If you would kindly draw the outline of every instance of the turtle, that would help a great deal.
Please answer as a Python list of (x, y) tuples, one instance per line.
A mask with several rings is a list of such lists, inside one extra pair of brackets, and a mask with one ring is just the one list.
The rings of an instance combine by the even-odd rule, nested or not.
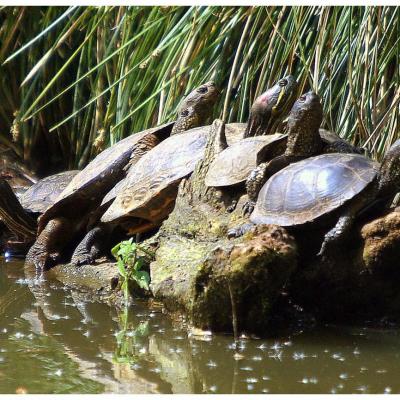
[(330, 153), (335, 151), (341, 153), (360, 153), (361, 150), (349, 144), (335, 135), (319, 129), (323, 118), (323, 111), (320, 97), (313, 91), (309, 91), (299, 97), (293, 106), (289, 114), (287, 126), (287, 144), (284, 154), (267, 161), (260, 164), (251, 171), (246, 181), (246, 189), (249, 199), (244, 206), (244, 214), (251, 214), (259, 192), (264, 184), (272, 175), (286, 166), (293, 162), (299, 161), (305, 158), (323, 153)]
[[(159, 225), (173, 209), (180, 181), (192, 173), (197, 162), (203, 157), (207, 141), (212, 127), (208, 126), (190, 130), (175, 137), (171, 137), (145, 155), (128, 174), (122, 189), (118, 193), (114, 201), (101, 218), (102, 223), (122, 226), (130, 234), (147, 231)], [(257, 107), (253, 106), (247, 125), (239, 124), (226, 124), (226, 140), (231, 143), (243, 138), (247, 132), (251, 130), (260, 134), (262, 127), (264, 135), (270, 133), (268, 129), (282, 121), (289, 104), (293, 103), (294, 95), (297, 85), (296, 81), (291, 75), (280, 80), (270, 89), (256, 99), (255, 103), (262, 103)], [(256, 127), (257, 122), (261, 127)]]
[[(23, 247), (32, 243), (36, 233), (36, 220), (46, 209), (52, 205), (60, 194), (74, 177), (78, 174), (79, 170), (71, 170), (52, 175), (42, 179), (31, 186), (23, 193), (18, 198), (6, 180), (0, 180), (0, 216), (10, 232), (17, 238), (15, 245), (19, 248)], [(12, 251), (13, 242), (8, 242), (8, 248)]]
[(283, 119), (287, 114), (291, 108), (296, 97), (298, 87), (298, 83), (292, 75), (288, 75), (281, 79), (273, 86), (257, 97), (252, 105), (248, 122), (243, 136), (244, 138), (263, 135), (273, 134), (281, 123)]
[(247, 137), (232, 144), (216, 155), (210, 166), (205, 178), (205, 184), (210, 187), (225, 187), (234, 186), (245, 182), (252, 170), (263, 161), (274, 158), (276, 156), (283, 153), (286, 147), (287, 135), (279, 133), (262, 136)]
[(358, 215), (373, 206), (381, 209), (390, 207), (394, 197), (400, 189), (400, 138), (390, 148), (386, 153), (380, 165), (360, 154), (330, 153), (316, 156), (291, 164), (272, 176), (262, 188), (258, 196), (256, 205), (249, 219), (254, 224), (275, 224), (289, 228), (300, 228), (313, 224), (324, 227), (333, 219), (334, 225), (325, 235), (318, 256), (326, 257), (344, 241), (351, 230), (352, 225)]
[[(254, 168), (255, 168), (262, 162), (264, 162), (284, 153), (287, 145), (287, 134), (275, 133), (270, 135), (249, 137), (243, 139), (232, 144), (216, 155), (207, 173), (205, 180), (206, 185), (210, 187), (228, 187), (237, 185), (245, 182)], [(337, 151), (341, 146), (342, 152), (355, 153), (363, 153), (362, 149), (356, 147), (351, 145), (334, 133), (323, 129), (319, 129), (319, 133), (323, 142), (327, 145), (325, 152), (329, 152), (332, 149)]]
[[(216, 155), (210, 166), (205, 179), (205, 184), (210, 187), (225, 188), (238, 185), (244, 183), (257, 166), (283, 154), (287, 148), (288, 134), (275, 133), (271, 135), (248, 137), (228, 147)], [(361, 150), (351, 145), (332, 132), (320, 128), (318, 131), (320, 138), (321, 146), (324, 150), (324, 152), (337, 151), (343, 152), (360, 153)], [(232, 211), (236, 204), (234, 200), (232, 206), (228, 207), (228, 211)], [(293, 131), (289, 131), (291, 136)], [(293, 129), (293, 123), (290, 128)], [(313, 99), (317, 99), (313, 95)], [(317, 112), (321, 112), (318, 108)], [(249, 206), (249, 202), (245, 205)]]
[(21, 194), (33, 184), (37, 182), (38, 178), (30, 171), (26, 167), (12, 149), (8, 148), (4, 146), (0, 145), (0, 179), (4, 179), (8, 181), (14, 192), (18, 196)]
[(178, 120), (134, 134), (118, 142), (98, 155), (78, 174), (74, 178), (60, 195), (57, 200), (39, 219), (37, 239), (27, 254), (26, 262), (34, 264), (40, 270), (49, 269), (61, 256), (64, 248), (80, 233), (86, 231), (86, 226), (93, 212), (97, 209), (103, 198), (126, 174), (126, 169), (132, 169), (144, 154), (160, 143), (171, 134), (175, 134), (205, 122), (204, 118), (210, 114), (216, 101), (219, 96), (219, 92), (214, 82), (210, 81), (194, 89), (186, 98), (191, 110), (181, 108)]

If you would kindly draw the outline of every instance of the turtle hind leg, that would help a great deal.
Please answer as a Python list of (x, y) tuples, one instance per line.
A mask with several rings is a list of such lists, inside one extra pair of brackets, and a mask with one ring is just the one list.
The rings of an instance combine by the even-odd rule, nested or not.
[(32, 246), (29, 250), (26, 257), (26, 263), (35, 265), (37, 270), (42, 271), (49, 269), (57, 263), (60, 259), (62, 250), (66, 247), (72, 237), (74, 230), (73, 224), (65, 218), (59, 217), (49, 221)]
[(339, 218), (335, 226), (325, 234), (324, 239), (319, 252), (317, 255), (319, 257), (323, 260), (326, 260), (331, 257), (340, 250), (341, 244), (343, 244), (348, 237), (351, 231), (353, 224), (355, 218), (353, 213), (349, 212)]
[(85, 264), (93, 264), (95, 260), (105, 252), (106, 244), (108, 243), (112, 230), (111, 226), (108, 224), (99, 224), (88, 232), (83, 239), (76, 248), (72, 256), (71, 260), (71, 264), (78, 266)]

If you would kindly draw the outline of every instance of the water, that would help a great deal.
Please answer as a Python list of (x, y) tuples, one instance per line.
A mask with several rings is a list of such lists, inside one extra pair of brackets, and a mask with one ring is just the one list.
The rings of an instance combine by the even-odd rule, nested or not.
[(0, 259), (0, 393), (240, 393), (399, 393), (400, 330), (376, 330), (361, 328), (323, 327), (291, 337), (275, 339), (241, 339), (239, 351), (234, 349), (232, 338), (224, 335), (196, 335), (185, 330), (163, 313), (157, 304), (151, 307), (139, 302), (126, 314), (106, 305), (92, 302), (75, 292), (66, 289), (56, 282), (39, 282), (23, 270), (21, 262), (5, 262)]

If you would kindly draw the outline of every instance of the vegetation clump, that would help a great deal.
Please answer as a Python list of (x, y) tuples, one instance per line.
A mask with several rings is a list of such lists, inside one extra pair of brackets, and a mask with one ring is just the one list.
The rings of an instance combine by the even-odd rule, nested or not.
[(129, 297), (129, 286), (130, 282), (135, 282), (138, 287), (147, 291), (149, 290), (150, 276), (148, 272), (142, 268), (146, 265), (148, 265), (149, 259), (152, 255), (150, 252), (137, 244), (133, 242), (133, 238), (128, 239), (130, 240), (123, 241), (117, 244), (111, 251), (117, 262), (117, 267), (122, 280), (121, 288), (124, 292), (125, 300), (128, 301)]

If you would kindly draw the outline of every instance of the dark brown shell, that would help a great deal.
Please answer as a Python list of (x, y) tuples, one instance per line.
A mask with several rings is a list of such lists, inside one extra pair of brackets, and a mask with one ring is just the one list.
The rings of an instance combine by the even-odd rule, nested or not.
[[(112, 201), (116, 194), (115, 200), (101, 218), (101, 222), (114, 222), (118, 219), (128, 216), (142, 218), (152, 221), (157, 221), (165, 217), (174, 201), (176, 196), (177, 186), (182, 178), (192, 173), (197, 162), (203, 157), (209, 131), (212, 126), (206, 126), (192, 129), (183, 133), (172, 136), (161, 143), (141, 158), (135, 166), (135, 168), (131, 168), (125, 180), (118, 185), (119, 192), (112, 191), (103, 199), (103, 204)], [(226, 129), (227, 143), (232, 143), (242, 137), (246, 124), (227, 124)]]
[[(233, 144), (241, 138), (245, 129), (246, 124), (242, 123), (231, 123), (226, 125), (225, 132), (228, 144)], [(122, 180), (110, 190), (104, 198), (102, 202), (102, 206), (110, 205), (112, 201), (116, 198), (117, 194), (121, 193), (124, 188), (129, 185), (128, 181), (132, 178), (127, 179), (132, 172), (126, 178)], [(207, 124), (207, 126), (195, 128), (187, 132), (195, 132), (203, 131), (207, 134), (211, 126)]]
[(290, 165), (272, 176), (263, 187), (259, 194), (255, 208), (250, 218), (253, 223), (262, 224), (276, 224), (282, 226), (300, 225), (309, 222), (340, 207), (366, 188), (377, 176), (378, 164), (360, 155), (352, 154), (332, 153), (313, 157)]
[(272, 135), (250, 137), (239, 141), (233, 144), (218, 154), (214, 161), (212, 162), (205, 179), (206, 186), (219, 187), (228, 186), (238, 184), (245, 181), (251, 172), (260, 162), (265, 160), (260, 160), (260, 156), (264, 153), (265, 159), (269, 149), (281, 143), (283, 152), (287, 136), (282, 134), (277, 133)]
[(27, 189), (20, 198), (20, 202), (25, 210), (34, 213), (42, 213), (50, 206), (54, 203), (60, 194), (77, 174), (79, 173), (79, 170), (71, 170), (52, 175), (42, 179)]
[(48, 220), (59, 214), (69, 210), (73, 205), (80, 206), (82, 210), (93, 202), (97, 205), (108, 191), (118, 182), (123, 178), (124, 174), (123, 168), (128, 163), (133, 150), (138, 143), (148, 135), (155, 133), (168, 135), (172, 128), (174, 121), (169, 123), (134, 134), (118, 142), (102, 152), (98, 155), (78, 174), (74, 178), (61, 194), (53, 206), (48, 208), (40, 220), (39, 225), (39, 232), (43, 229)]

